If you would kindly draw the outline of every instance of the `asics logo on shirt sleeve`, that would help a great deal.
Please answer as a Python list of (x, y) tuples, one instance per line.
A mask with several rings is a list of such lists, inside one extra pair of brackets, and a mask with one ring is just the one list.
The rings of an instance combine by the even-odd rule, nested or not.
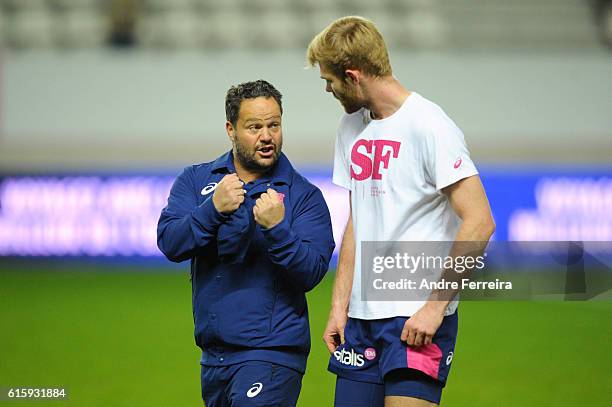
[[(362, 181), (370, 178), (374, 180), (381, 180), (383, 175), (380, 169), (388, 169), (392, 158), (394, 159), (398, 158), (401, 144), (401, 142), (389, 140), (370, 140), (358, 139), (352, 147), (351, 156), (351, 163), (350, 170), (351, 178), (357, 181)], [(372, 158), (369, 156), (373, 154)]]
[(214, 191), (216, 188), (218, 184), (219, 183), (213, 182), (211, 183), (210, 183), (201, 190), (201, 194), (204, 195), (206, 195)]
[(248, 390), (246, 394), (248, 398), (252, 398), (256, 396), (260, 393), (263, 388), (263, 384), (260, 382), (255, 382), (257, 383), (253, 383), (251, 388)]

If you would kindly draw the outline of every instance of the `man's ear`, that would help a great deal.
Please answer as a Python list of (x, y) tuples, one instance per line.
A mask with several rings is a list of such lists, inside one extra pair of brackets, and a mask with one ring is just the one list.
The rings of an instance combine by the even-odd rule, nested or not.
[(226, 126), (225, 124), (227, 134), (231, 142), (232, 141), (233, 143), (234, 139), (234, 135), (235, 129), (231, 122), (227, 121), (226, 122)]
[(346, 79), (346, 80), (350, 82), (355, 85), (358, 85), (361, 80), (361, 73), (359, 70), (353, 69), (348, 69), (344, 71)]

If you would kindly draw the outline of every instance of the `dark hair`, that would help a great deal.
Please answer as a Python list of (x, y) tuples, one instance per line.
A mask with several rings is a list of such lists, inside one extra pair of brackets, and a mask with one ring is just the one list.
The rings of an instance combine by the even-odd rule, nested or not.
[(225, 102), (226, 118), (234, 127), (236, 125), (242, 100), (247, 99), (253, 99), (259, 97), (274, 98), (278, 104), (282, 115), (283, 111), (281, 102), (282, 94), (271, 84), (264, 80), (256, 80), (258, 81), (247, 82), (232, 86), (227, 92)]

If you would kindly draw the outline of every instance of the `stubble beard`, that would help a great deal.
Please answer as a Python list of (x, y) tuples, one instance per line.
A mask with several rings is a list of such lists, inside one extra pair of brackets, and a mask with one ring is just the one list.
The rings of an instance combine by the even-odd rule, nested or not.
[(258, 173), (264, 173), (270, 170), (276, 163), (281, 154), (282, 142), (278, 144), (271, 143), (274, 147), (274, 153), (272, 157), (273, 159), (270, 164), (263, 164), (257, 160), (256, 156), (257, 152), (257, 149), (251, 150), (247, 149), (243, 144), (234, 139), (233, 145), (235, 153), (235, 158), (244, 169)]
[(341, 95), (335, 95), (336, 99), (340, 102), (343, 108), (347, 114), (351, 114), (358, 111), (363, 107), (359, 101), (356, 96), (356, 92), (354, 92), (345, 87)]

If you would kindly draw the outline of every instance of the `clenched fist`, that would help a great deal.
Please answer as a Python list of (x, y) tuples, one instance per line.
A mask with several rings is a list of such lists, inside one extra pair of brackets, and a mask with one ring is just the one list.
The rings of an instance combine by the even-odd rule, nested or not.
[(274, 227), (282, 221), (284, 217), (285, 211), (283, 200), (283, 195), (270, 188), (268, 188), (266, 192), (260, 195), (256, 202), (255, 206), (253, 208), (254, 219), (258, 224), (267, 229)]
[(235, 173), (224, 176), (217, 186), (213, 195), (213, 203), (218, 212), (225, 214), (233, 213), (244, 201), (245, 190), (243, 188), (243, 184)]

